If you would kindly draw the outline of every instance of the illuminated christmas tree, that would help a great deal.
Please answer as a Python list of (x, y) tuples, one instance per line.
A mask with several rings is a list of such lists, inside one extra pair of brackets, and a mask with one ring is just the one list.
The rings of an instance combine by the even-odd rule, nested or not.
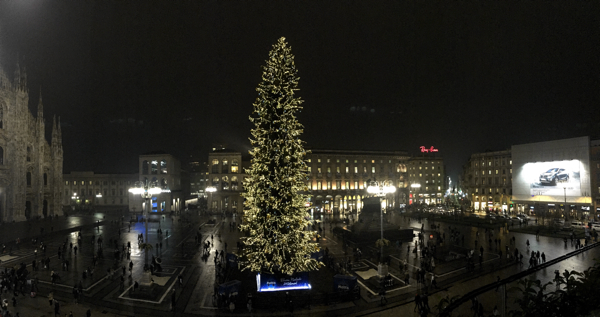
[(300, 193), (306, 190), (307, 168), (304, 158), (306, 154), (304, 143), (300, 138), (303, 128), (295, 116), (301, 109), (302, 100), (295, 95), (298, 84), (297, 71), (291, 49), (282, 37), (275, 44), (263, 69), (262, 81), (257, 88), (258, 96), (255, 102), (250, 120), (255, 126), (251, 131), (251, 167), (246, 170), (248, 177), (244, 180), (245, 192), (245, 223), (241, 228), (250, 234), (243, 239), (246, 247), (245, 256), (249, 262), (245, 268), (255, 272), (279, 272), (290, 274), (297, 272), (306, 272), (317, 268), (321, 263), (311, 258), (311, 254), (318, 251), (318, 245), (311, 240), (318, 233), (305, 229), (310, 225), (308, 210), (305, 206), (306, 196)]

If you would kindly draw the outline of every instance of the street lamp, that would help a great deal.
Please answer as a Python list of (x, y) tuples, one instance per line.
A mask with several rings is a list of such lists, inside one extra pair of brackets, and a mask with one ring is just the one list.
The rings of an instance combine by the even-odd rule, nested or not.
[(146, 204), (145, 213), (145, 263), (144, 270), (146, 271), (148, 267), (148, 233), (148, 219), (150, 204), (150, 200), (153, 195), (157, 195), (162, 192), (161, 188), (157, 186), (156, 182), (149, 183), (147, 180), (144, 182), (136, 182), (133, 187), (129, 189), (129, 192), (133, 194), (138, 194), (144, 199)]
[(210, 193), (210, 201), (209, 199), (210, 204), (207, 207), (210, 211), (211, 207), (212, 201), (212, 194), (217, 191), (217, 188), (214, 186), (209, 186), (205, 188), (206, 192)]
[(379, 209), (380, 207), (380, 221), (381, 229), (380, 252), (380, 258), (379, 269), (381, 275), (383, 264), (383, 243), (384, 239), (383, 222), (383, 209), (381, 206), (381, 197), (384, 197), (385, 195), (394, 193), (396, 191), (396, 187), (387, 185), (382, 182), (380, 183), (376, 181), (371, 181), (367, 188), (367, 192), (376, 196), (380, 198)]
[(564, 191), (564, 210), (563, 210), (565, 217), (565, 222), (567, 219), (567, 208), (566, 191), (567, 187), (566, 185), (563, 187)]

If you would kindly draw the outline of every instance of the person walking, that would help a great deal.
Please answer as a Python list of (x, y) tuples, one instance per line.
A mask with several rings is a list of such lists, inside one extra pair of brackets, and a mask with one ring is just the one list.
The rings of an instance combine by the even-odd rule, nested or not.
[(421, 312), (421, 298), (418, 293), (416, 293), (415, 298), (415, 307), (413, 311)]
[(542, 263), (545, 263), (546, 261), (546, 257), (544, 252), (542, 252), (541, 255)]

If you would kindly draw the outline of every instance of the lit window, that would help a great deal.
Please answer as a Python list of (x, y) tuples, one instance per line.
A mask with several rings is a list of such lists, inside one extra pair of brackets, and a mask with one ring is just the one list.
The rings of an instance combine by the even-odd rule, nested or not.
[(330, 190), (332, 189), (331, 181), (327, 181), (327, 189)]
[(510, 168), (509, 173), (512, 174), (512, 169), (511, 170)]
[(336, 168), (336, 173), (340, 173), (340, 168), (338, 165)]
[(348, 173), (349, 173), (349, 168), (347, 165), (345, 168), (345, 172)]
[(327, 162), (328, 163), (330, 163), (330, 159), (328, 157)]
[(496, 169), (495, 172), (497, 176), (499, 174), (499, 170)]
[(354, 168), (354, 173), (358, 173), (358, 168), (356, 165)]
[(345, 163), (349, 163), (349, 160), (347, 159), (346, 158)]
[(372, 169), (372, 173), (375, 173), (375, 168), (373, 165)]
[[(355, 181), (354, 184), (354, 188), (351, 189), (358, 189), (358, 181)], [(600, 188), (599, 186), (599, 190), (600, 192)]]
[(321, 159), (319, 157), (318, 162), (319, 163), (321, 163)]
[(308, 173), (311, 173), (311, 168), (309, 165), (308, 169)]
[(322, 172), (322, 171), (321, 167), (318, 167), (317, 169), (319, 174), (323, 173)]
[(309, 163), (311, 163), (311, 159), (309, 157), (308, 162)]
[(340, 163), (340, 160), (338, 159), (336, 159), (336, 163)]
[(491, 171), (490, 169), (488, 174), (491, 175), (492, 173), (492, 169)]
[(331, 173), (331, 167), (327, 167), (327, 173)]
[(438, 191), (441, 190), (441, 186), (438, 186)]
[(322, 190), (322, 183), (323, 182), (319, 181), (317, 183), (317, 188), (318, 190)]
[(509, 165), (512, 165), (512, 160), (510, 160), (509, 163)]
[(65, 185), (69, 185), (69, 181), (65, 181)]

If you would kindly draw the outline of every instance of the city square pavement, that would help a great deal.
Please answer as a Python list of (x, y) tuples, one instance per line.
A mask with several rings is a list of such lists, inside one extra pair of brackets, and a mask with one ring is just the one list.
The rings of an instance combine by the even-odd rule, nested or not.
[[(129, 229), (129, 218), (111, 214), (93, 214), (15, 223), (1, 224), (2, 241), (8, 249), (0, 258), (2, 267), (6, 268), (25, 263), (33, 278), (38, 280), (39, 290), (35, 298), (18, 294), (16, 307), (10, 307), (11, 312), (19, 312), (21, 316), (51, 316), (54, 311), (46, 298), (51, 292), (61, 306), (61, 315), (73, 312), (73, 316), (85, 316), (89, 308), (93, 316), (153, 316), (159, 313), (179, 316), (218, 315), (229, 314), (215, 308), (213, 298), (215, 278), (214, 250), (234, 251), (240, 232), (229, 228), (230, 223), (238, 220), (231, 217), (187, 215), (161, 218), (149, 223), (149, 241), (154, 247), (149, 253), (162, 259), (163, 272), (153, 276), (156, 287), (147, 293), (131, 292), (135, 281), (141, 281), (145, 258), (137, 243), (139, 234), (144, 232), (144, 223), (134, 222)], [(415, 315), (413, 300), (415, 293), (423, 291), (412, 277), (421, 260), (405, 250), (408, 244), (414, 249), (415, 241), (403, 243), (400, 248), (391, 247), (386, 250), (391, 256), (389, 271), (394, 277), (403, 276), (398, 267), (399, 260), (406, 260), (411, 278), (408, 286), (398, 278), (387, 294), (388, 304), (380, 306), (377, 288), (362, 279), (361, 299), (349, 302), (313, 306), (293, 311), (295, 315), (317, 316), (334, 315)], [(529, 264), (517, 265), (499, 257), (496, 248), (484, 243), (484, 265), (469, 274), (459, 260), (436, 264), (435, 271), (440, 288), (432, 291), (429, 302), (432, 308), (442, 297), (464, 294), (480, 286), (495, 282), (498, 276), (503, 278), (526, 269)], [(528, 261), (530, 251), (544, 252), (547, 259), (556, 258), (574, 250), (574, 246), (566, 245), (559, 239), (496, 230), (495, 237), (502, 239), (501, 248), (514, 236), (516, 243), (509, 248), (517, 247)], [(593, 264), (593, 258), (599, 258), (599, 247), (562, 262), (549, 269), (537, 272), (531, 276), (545, 281), (553, 278), (555, 269), (581, 271)], [(353, 255), (348, 246), (344, 248), (343, 241), (333, 235), (328, 225), (329, 217), (323, 217), (323, 236), (319, 242), (323, 248), (327, 247), (336, 261), (341, 262)], [(465, 244), (460, 243), (457, 248), (465, 252), (473, 248), (478, 230), (480, 236), (485, 234), (483, 229), (452, 224), (436, 223), (441, 233), (450, 233), (450, 226), (465, 236)], [(422, 226), (428, 231), (431, 225), (427, 220), (410, 219), (397, 215), (390, 215), (388, 221), (405, 228), (420, 230)], [(114, 243), (121, 249), (131, 242), (131, 259), (134, 268), (129, 273), (129, 261), (126, 257), (114, 259)], [(211, 240), (210, 256), (204, 258), (195, 238), (198, 231), (202, 234), (202, 241)], [(376, 260), (365, 256), (355, 266), (357, 270), (375, 269)], [(481, 298), (488, 315), (499, 298), (491, 294)], [(32, 271), (32, 261), (50, 257), (50, 267)], [(58, 251), (64, 243), (67, 251), (60, 254), (69, 261), (69, 271), (63, 270), (62, 261), (58, 259)], [(84, 296), (76, 304), (72, 290), (81, 283)], [(98, 237), (103, 239), (103, 258), (98, 258), (94, 269), (94, 255), (98, 256)], [(289, 312), (259, 311), (253, 315), (288, 315)], [(54, 286), (51, 282), (50, 274), (53, 270), (61, 277)], [(237, 307), (233, 315), (250, 315), (244, 307)], [(40, 239), (47, 245), (46, 256), (39, 248)], [(13, 295), (5, 292), (2, 297), (11, 300)], [(171, 299), (175, 299), (175, 311), (171, 312)], [(71, 243), (79, 249), (76, 257)], [(210, 219), (217, 220), (215, 225), (207, 224)], [(124, 282), (121, 287), (121, 278), (125, 266)], [(528, 239), (530, 243), (529, 250), (526, 245)], [(80, 231), (83, 238), (77, 239)], [(360, 275), (355, 271), (348, 274)], [(82, 274), (87, 270), (86, 279)]]

